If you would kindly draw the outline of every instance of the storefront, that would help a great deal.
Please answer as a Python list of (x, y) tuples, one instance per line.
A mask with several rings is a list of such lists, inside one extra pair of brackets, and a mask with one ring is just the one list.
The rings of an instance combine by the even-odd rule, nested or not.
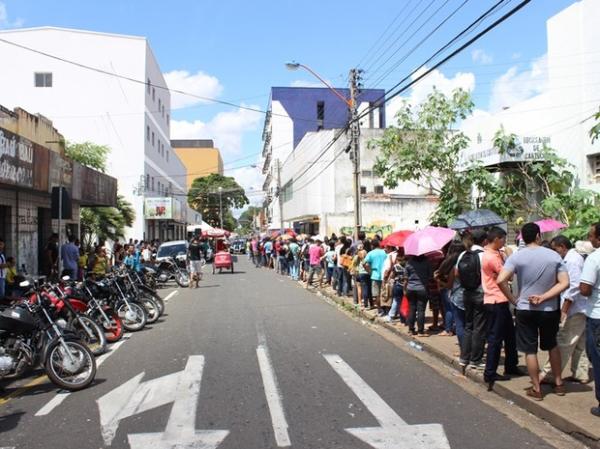
[(144, 216), (146, 224), (146, 240), (153, 240), (157, 239), (162, 242), (173, 240), (181, 240), (186, 238), (186, 222), (183, 205), (178, 199), (170, 197), (146, 197), (144, 200)]

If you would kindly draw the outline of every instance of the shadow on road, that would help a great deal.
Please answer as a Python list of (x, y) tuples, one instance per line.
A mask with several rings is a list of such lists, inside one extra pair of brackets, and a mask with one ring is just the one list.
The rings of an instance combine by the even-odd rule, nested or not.
[(20, 411), (5, 415), (0, 416), (0, 432), (5, 432), (16, 428), (21, 418), (25, 413)]

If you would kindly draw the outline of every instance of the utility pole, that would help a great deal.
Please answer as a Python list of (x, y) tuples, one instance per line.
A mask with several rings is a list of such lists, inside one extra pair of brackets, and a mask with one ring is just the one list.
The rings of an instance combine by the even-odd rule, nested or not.
[(350, 156), (353, 163), (353, 186), (354, 208), (354, 241), (358, 241), (358, 235), (361, 228), (361, 194), (360, 190), (361, 186), (360, 175), (360, 147), (359, 143), (360, 133), (360, 126), (358, 118), (358, 104), (357, 99), (359, 92), (358, 86), (360, 78), (360, 73), (358, 69), (351, 69), (349, 74), (350, 88)]
[(280, 231), (282, 236), (285, 231), (284, 227), (283, 212), (282, 188), (281, 183), (281, 164), (279, 159), (277, 159), (277, 184), (278, 200), (280, 219)]
[(223, 229), (223, 222), (222, 203), (222, 192), (223, 188), (220, 186), (218, 187), (219, 197), (219, 210), (220, 224), (220, 228)]

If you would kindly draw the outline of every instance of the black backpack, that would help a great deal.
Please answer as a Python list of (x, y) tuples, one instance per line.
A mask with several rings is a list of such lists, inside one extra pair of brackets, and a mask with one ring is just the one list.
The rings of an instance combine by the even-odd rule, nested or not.
[(481, 266), (479, 254), (483, 251), (480, 250), (473, 251), (466, 251), (461, 258), (458, 264), (458, 273), (461, 286), (466, 290), (473, 291), (478, 289), (481, 285), (482, 280), (481, 277)]

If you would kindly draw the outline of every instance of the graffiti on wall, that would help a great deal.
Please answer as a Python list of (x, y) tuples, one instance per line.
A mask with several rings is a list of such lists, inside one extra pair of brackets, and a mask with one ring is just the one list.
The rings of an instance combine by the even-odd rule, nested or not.
[[(376, 235), (380, 235), (381, 237), (385, 237), (393, 232), (393, 225), (386, 222), (380, 221), (375, 221), (365, 226), (362, 226), (361, 230), (365, 232), (365, 233), (368, 238), (372, 238)], [(354, 231), (354, 227), (348, 226), (340, 228), (341, 234), (348, 235), (352, 235)]]

